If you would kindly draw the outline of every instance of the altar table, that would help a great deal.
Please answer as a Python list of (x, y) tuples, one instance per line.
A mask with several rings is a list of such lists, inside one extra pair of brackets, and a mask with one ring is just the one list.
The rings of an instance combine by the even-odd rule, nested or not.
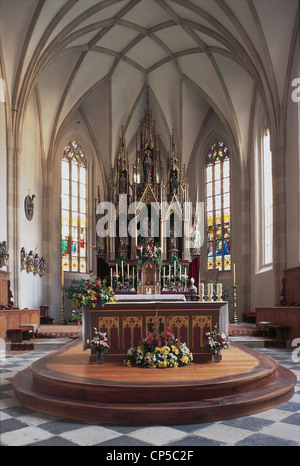
[[(228, 336), (228, 302), (169, 301), (148, 301), (142, 302), (128, 302), (110, 303), (103, 307), (91, 308), (83, 307), (82, 327), (83, 351), (88, 348), (86, 341), (95, 337), (94, 328), (107, 333), (111, 348), (104, 358), (113, 361), (123, 361), (127, 354), (128, 349), (132, 346), (136, 346), (143, 337), (146, 329), (151, 325), (156, 317), (162, 325), (169, 324), (176, 337), (187, 344), (194, 357), (194, 362), (211, 361), (211, 352), (206, 343), (207, 339), (206, 332), (212, 331), (216, 324), (220, 331), (224, 331)], [(92, 351), (90, 361), (95, 361), (95, 355)]]

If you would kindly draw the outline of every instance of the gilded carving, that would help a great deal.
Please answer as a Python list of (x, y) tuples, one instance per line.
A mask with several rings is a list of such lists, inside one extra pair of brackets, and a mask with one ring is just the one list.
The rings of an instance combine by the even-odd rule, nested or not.
[(192, 337), (192, 345), (194, 348), (194, 332), (195, 328), (199, 327), (200, 329), (200, 347), (203, 347), (203, 328), (207, 328), (208, 332), (212, 330), (212, 316), (196, 316), (192, 318), (192, 330), (193, 328)]
[(98, 320), (98, 328), (101, 329), (107, 329), (108, 337), (109, 341), (111, 341), (111, 331), (114, 327), (115, 328), (117, 329), (118, 339), (118, 346), (120, 345), (119, 336), (119, 321), (118, 317), (99, 317)]
[(142, 333), (142, 319), (141, 317), (137, 317), (131, 316), (123, 319), (123, 323), (122, 327), (123, 331), (123, 344), (124, 342), (124, 332), (125, 328), (130, 328), (131, 332), (131, 340), (133, 343), (134, 339), (134, 328), (140, 328)]

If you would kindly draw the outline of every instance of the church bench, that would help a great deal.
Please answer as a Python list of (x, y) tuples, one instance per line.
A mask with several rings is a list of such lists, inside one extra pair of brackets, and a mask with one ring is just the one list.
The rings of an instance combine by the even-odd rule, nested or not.
[(273, 324), (288, 327), (290, 327), (289, 332), (289, 339), (292, 340), (299, 337), (300, 321), (300, 306), (275, 306), (273, 307), (255, 307), (257, 318), (256, 316), (257, 328), (259, 322), (265, 321), (273, 323)]
[(17, 328), (7, 329), (6, 334), (7, 338), (13, 343), (20, 343), (24, 340), (29, 340), (30, 338), (30, 333), (34, 333), (32, 327), (19, 327)]
[(256, 320), (256, 312), (243, 312), (242, 315), (242, 320), (245, 322), (249, 322), (254, 321), (255, 324)]
[(268, 336), (270, 337), (272, 333), (269, 331), (275, 331), (275, 337), (279, 340), (285, 340), (289, 339), (290, 326), (285, 325), (276, 323), (277, 322), (269, 322), (263, 321), (258, 323), (258, 327), (259, 331), (262, 327), (262, 333), (264, 337), (268, 331)]
[(289, 338), (290, 327), (285, 325), (277, 324), (271, 324), (267, 326), (267, 327), (269, 331), (269, 337), (270, 335), (270, 329), (271, 331), (274, 330), (275, 332), (275, 338), (277, 338), (279, 340), (288, 340)]
[(24, 324), (20, 325), (20, 328), (31, 328), (32, 332), (32, 335), (34, 339), (36, 335), (37, 337), (38, 331), (38, 325), (36, 324), (32, 324), (28, 323), (30, 324)]

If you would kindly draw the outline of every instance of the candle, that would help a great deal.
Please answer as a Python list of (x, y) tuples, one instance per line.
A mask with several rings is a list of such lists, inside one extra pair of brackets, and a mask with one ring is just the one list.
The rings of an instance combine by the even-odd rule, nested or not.
[(169, 280), (171, 280), (171, 265), (169, 265)]
[(223, 284), (219, 283), (217, 285), (217, 296), (219, 301), (221, 301), (222, 297), (222, 285)]
[(121, 267), (122, 279), (123, 277), (123, 271), (124, 273), (123, 268), (123, 261), (121, 261)]
[(62, 265), (61, 279), (62, 287), (64, 284), (64, 276), (63, 263)]
[(235, 286), (236, 283), (236, 273), (235, 262), (233, 265), (233, 282)]
[(180, 267), (179, 274), (180, 280), (181, 278), (181, 264)]
[(208, 285), (208, 301), (212, 301), (213, 291), (213, 285), (214, 284), (210, 283)]
[(116, 270), (117, 282), (118, 280), (118, 264), (116, 264)]
[(203, 283), (199, 283), (199, 293), (200, 301), (203, 301), (204, 293), (204, 285)]
[(128, 281), (129, 279), (129, 264), (127, 264), (127, 271)]

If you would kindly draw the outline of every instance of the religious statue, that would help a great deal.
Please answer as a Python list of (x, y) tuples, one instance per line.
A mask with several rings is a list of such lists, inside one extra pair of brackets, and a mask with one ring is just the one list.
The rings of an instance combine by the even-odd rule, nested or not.
[(26, 259), (27, 268), (27, 272), (32, 272), (34, 269), (34, 255), (32, 249), (27, 256)]
[(46, 261), (44, 257), (41, 257), (39, 263), (38, 270), (39, 268), (39, 275), (42, 276), (45, 274), (46, 270)]
[(4, 242), (0, 243), (0, 266), (5, 265), (7, 265), (9, 260), (9, 253), (7, 247), (7, 243), (6, 241), (2, 241)]
[(119, 181), (119, 191), (121, 194), (125, 194), (126, 192), (126, 178), (124, 172), (125, 171), (121, 171)]
[(152, 176), (153, 165), (152, 154), (150, 150), (151, 149), (146, 149), (144, 155), (145, 155), (143, 164), (144, 170), (144, 175), (146, 180), (150, 177)]
[(177, 174), (177, 170), (175, 170), (171, 169), (170, 174), (170, 193), (172, 194), (176, 192), (177, 192), (178, 185)]
[(198, 298), (196, 285), (195, 287), (194, 283), (194, 278), (192, 278), (190, 279), (190, 283), (189, 292), (190, 300), (197, 300)]
[(39, 264), (40, 260), (39, 255), (37, 252), (34, 257), (33, 264), (33, 271), (34, 275), (38, 274), (39, 272)]
[(21, 269), (22, 270), (26, 270), (26, 254), (25, 249), (26, 248), (22, 247), (20, 253)]
[(197, 225), (193, 225), (192, 230), (190, 237), (191, 241), (191, 245), (192, 253), (197, 254), (201, 253), (200, 252), (200, 242), (201, 236), (199, 231), (197, 227)]

